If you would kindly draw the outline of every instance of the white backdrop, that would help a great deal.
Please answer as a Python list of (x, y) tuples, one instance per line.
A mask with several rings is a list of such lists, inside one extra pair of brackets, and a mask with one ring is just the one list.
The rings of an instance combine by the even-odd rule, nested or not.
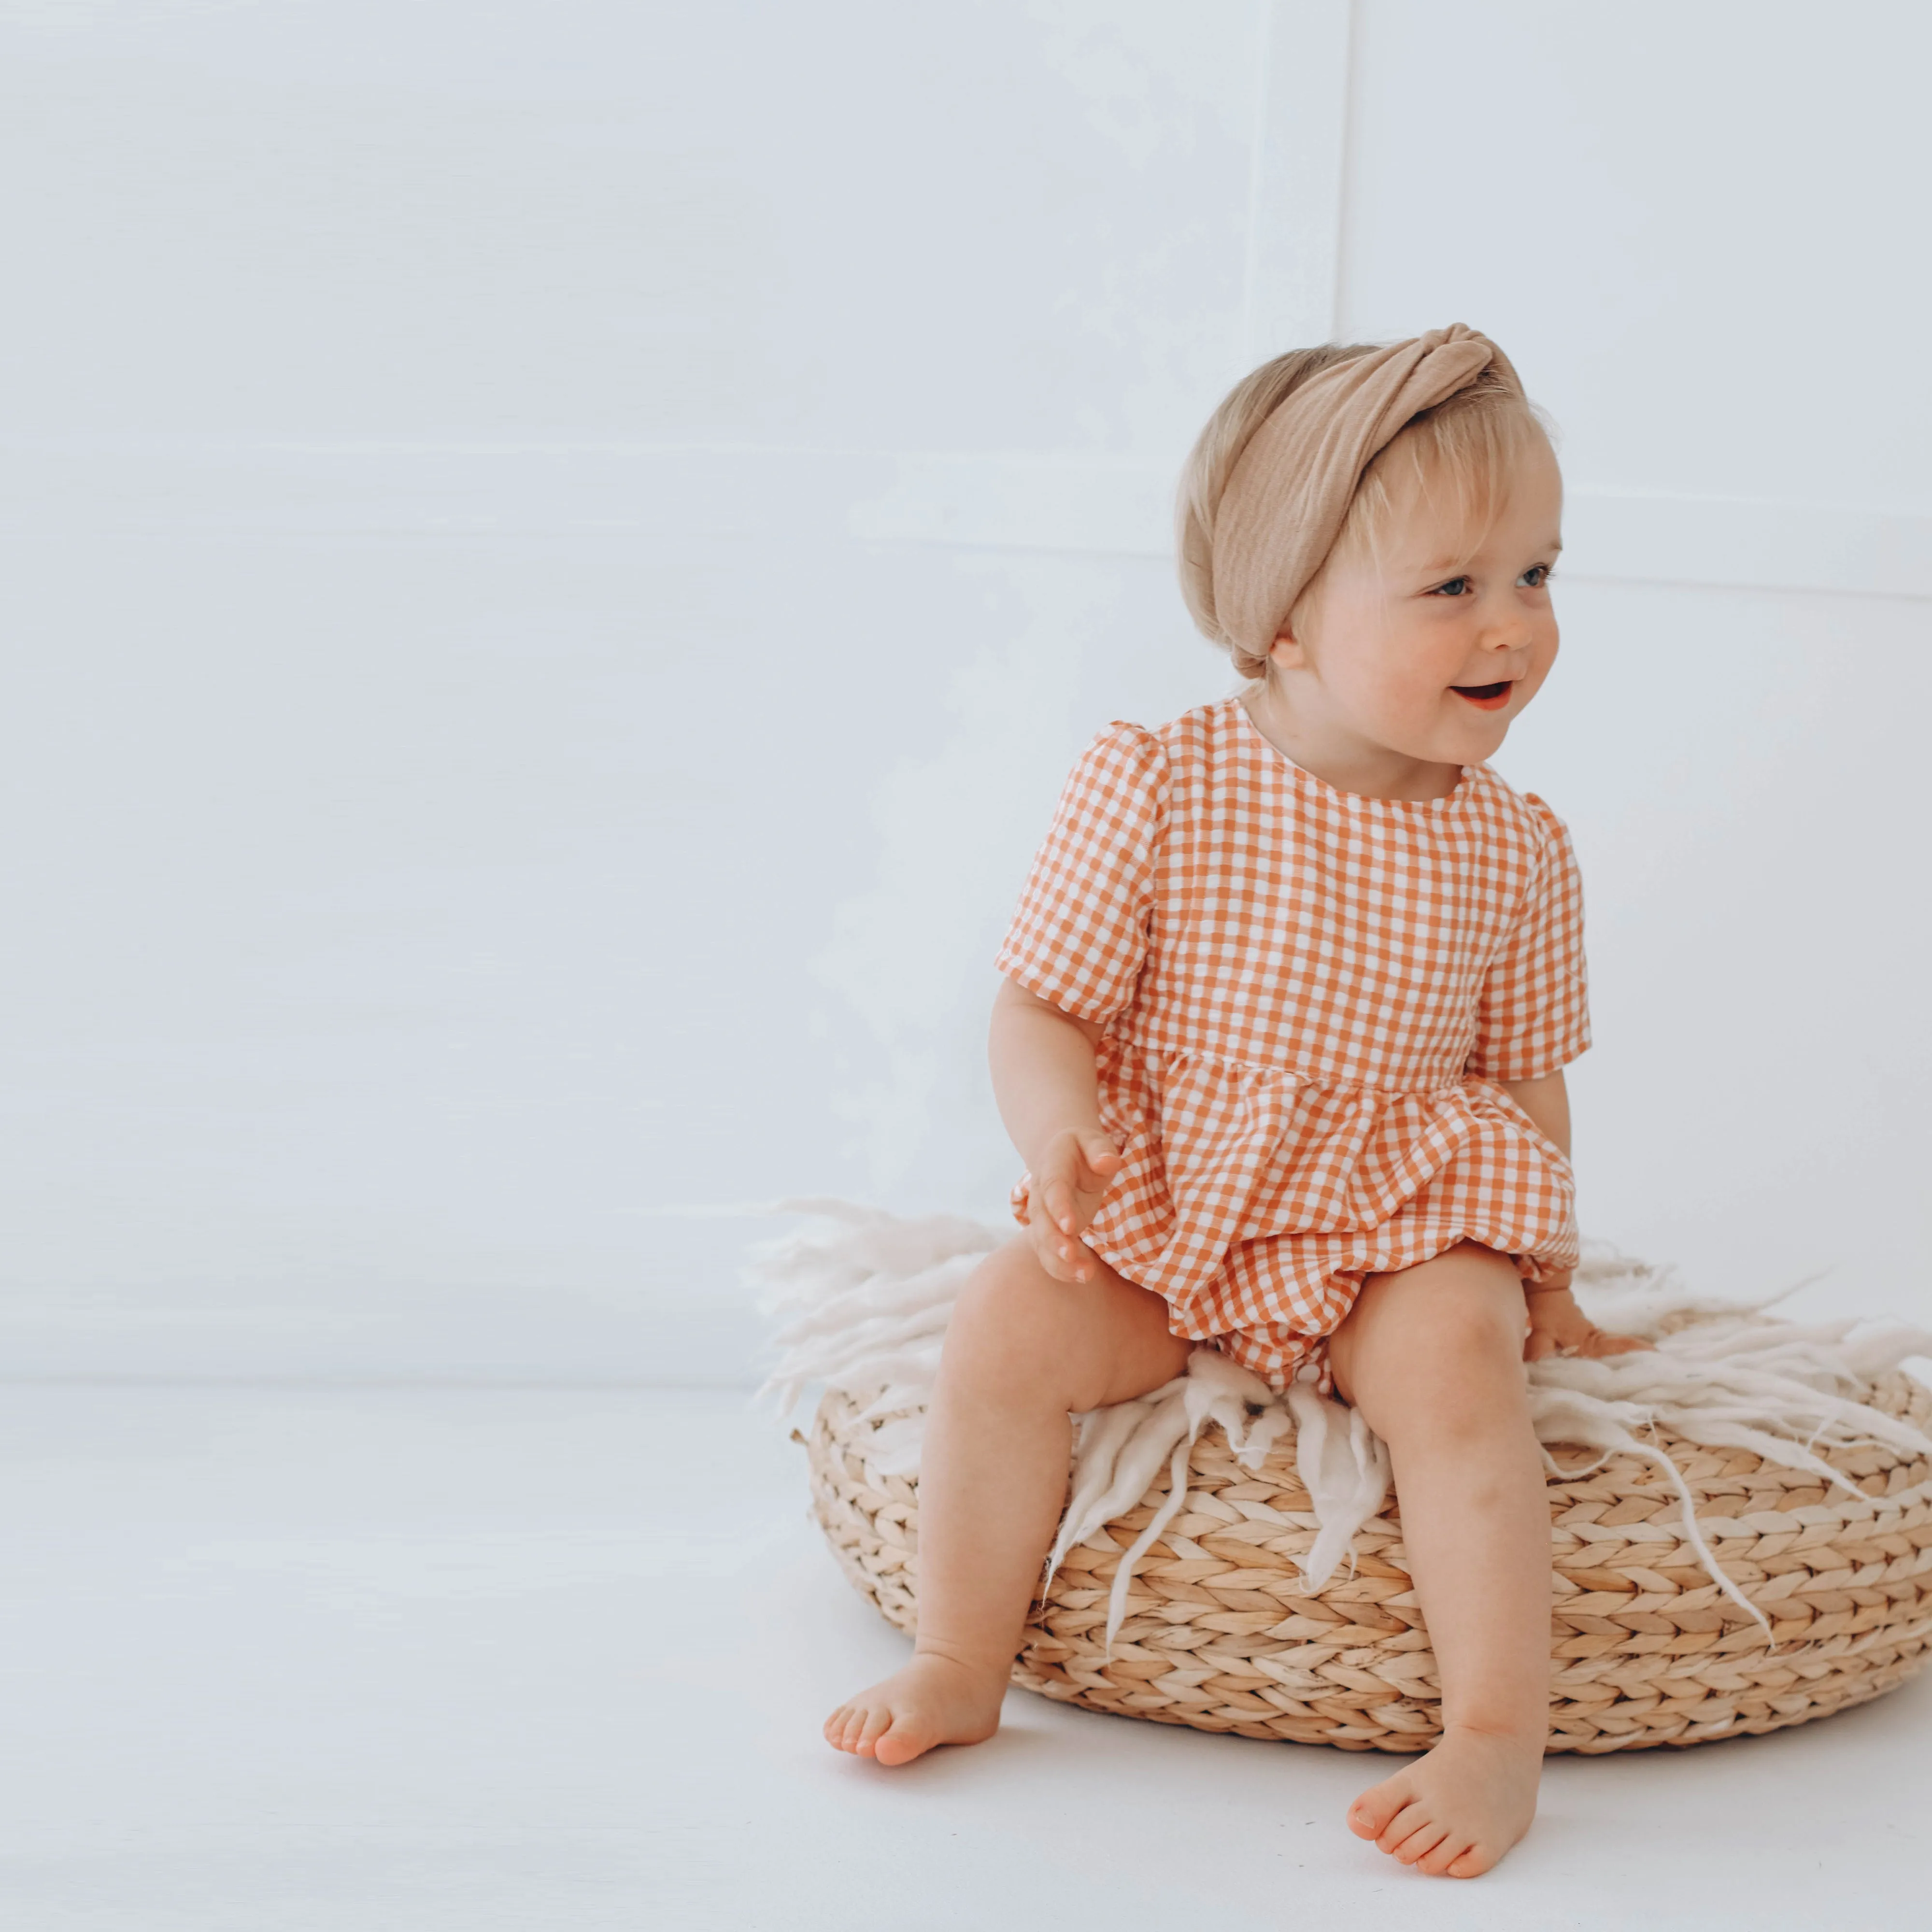
[(450, 0), (0, 0), (0, 167), (9, 285), (0, 313), (0, 542), (7, 634), (0, 1362), (13, 1374), (742, 1378), (756, 1339), (734, 1258), (754, 1224), (665, 1212), (812, 1191), (997, 1214), (1012, 1170), (982, 1070), (992, 952), (1070, 757), (1110, 717), (1156, 721), (1228, 688), (1226, 667), (1188, 627), (1164, 550), (1172, 477), (1204, 413), (1252, 360), (1305, 340), (1392, 337), (1460, 319), (1496, 335), (1562, 426), (1571, 496), (1558, 670), (1497, 762), (1570, 819), (1586, 866), (1598, 1046), (1573, 1071), (1585, 1231), (1738, 1291), (1833, 1269), (1805, 1304), (1928, 1318), (1924, 724), (1932, 711), (1932, 380), (1918, 341), (1932, 294), (1922, 236), (1932, 21), (1908, 5), (1451, 0), (982, 0), (968, 8), (560, 0), (482, 10)]

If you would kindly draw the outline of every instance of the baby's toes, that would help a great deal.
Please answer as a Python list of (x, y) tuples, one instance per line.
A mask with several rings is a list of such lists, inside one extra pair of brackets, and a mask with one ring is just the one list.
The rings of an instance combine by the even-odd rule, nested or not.
[(1399, 1862), (1408, 1865), (1417, 1865), (1444, 1844), (1451, 1835), (1445, 1827), (1429, 1822), (1419, 1828), (1400, 1844), (1394, 1854)]
[(851, 1747), (859, 1755), (870, 1755), (880, 1736), (890, 1727), (894, 1720), (894, 1713), (889, 1706), (881, 1705), (871, 1708), (865, 1713), (862, 1724), (860, 1727), (856, 1743)]
[(934, 1742), (929, 1723), (898, 1717), (877, 1741), (873, 1752), (880, 1763), (893, 1767), (909, 1762), (923, 1754)]
[(1378, 1849), (1400, 1857), (1411, 1838), (1429, 1830), (1432, 1822), (1426, 1809), (1419, 1803), (1408, 1804), (1392, 1818), (1376, 1840)]
[(1451, 1866), (1472, 1849), (1471, 1840), (1464, 1834), (1446, 1831), (1417, 1863), (1417, 1869), (1426, 1875), (1447, 1876)]
[(1361, 1793), (1352, 1805), (1346, 1816), (1349, 1828), (1361, 1838), (1379, 1841), (1391, 1821), (1404, 1808), (1407, 1801), (1406, 1792), (1394, 1778)]

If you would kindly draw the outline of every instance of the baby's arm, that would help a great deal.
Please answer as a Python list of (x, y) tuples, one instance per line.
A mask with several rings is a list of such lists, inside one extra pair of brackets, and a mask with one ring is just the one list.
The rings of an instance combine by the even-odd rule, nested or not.
[[(1552, 1272), (1540, 1282), (1525, 1285), (1530, 1328), (1525, 1348), (1526, 1360), (1535, 1360), (1568, 1348), (1589, 1357), (1621, 1353), (1648, 1346), (1640, 1338), (1613, 1334), (1596, 1328), (1578, 1306), (1570, 1289), (1570, 1275)], [(1568, 1156), (1571, 1150), (1570, 1110), (1564, 1076), (1561, 1070), (1534, 1080), (1498, 1082), (1542, 1132)]]
[(1534, 1080), (1498, 1082), (1535, 1125), (1568, 1156), (1570, 1152), (1570, 1116), (1564, 1073), (1560, 1070)]
[(1004, 978), (994, 1004), (988, 1043), (992, 1076), (1000, 1115), (1030, 1175), (1028, 1226), (1040, 1262), (1053, 1278), (1066, 1282), (1094, 1279), (1099, 1270), (1098, 1260), (1077, 1237), (1091, 1220), (1121, 1162), (1116, 1143), (1100, 1122), (1094, 1048), (1105, 1029), (1100, 1024), (1079, 1018)]

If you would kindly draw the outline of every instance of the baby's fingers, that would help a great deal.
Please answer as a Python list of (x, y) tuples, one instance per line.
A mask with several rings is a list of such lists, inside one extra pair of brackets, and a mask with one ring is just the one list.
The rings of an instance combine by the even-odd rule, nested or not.
[(1078, 1144), (1083, 1160), (1090, 1171), (1098, 1176), (1110, 1176), (1119, 1168), (1123, 1157), (1112, 1137), (1102, 1130), (1086, 1132), (1078, 1136)]
[[(1069, 1234), (1076, 1234), (1088, 1223), (1121, 1160), (1118, 1152), (1102, 1137), (1095, 1137), (1099, 1144), (1090, 1150), (1085, 1142), (1076, 1142), (1080, 1154), (1077, 1164), (1069, 1162), (1072, 1172), (1054, 1173), (1040, 1190), (1040, 1206), (1054, 1226)], [(1107, 1164), (1096, 1168), (1094, 1162), (1097, 1160)]]
[(1043, 1268), (1052, 1279), (1065, 1282), (1083, 1282), (1096, 1278), (1097, 1263), (1090, 1250), (1076, 1238), (1049, 1226), (1036, 1226), (1034, 1230), (1035, 1252)]
[(1087, 1218), (1080, 1210), (1074, 1186), (1070, 1180), (1057, 1175), (1048, 1179), (1039, 1190), (1040, 1203), (1052, 1230), (1058, 1230), (1070, 1236), (1076, 1234)]
[(1600, 1358), (1610, 1356), (1651, 1349), (1654, 1345), (1643, 1337), (1594, 1329), (1582, 1344), (1581, 1352), (1592, 1358)]

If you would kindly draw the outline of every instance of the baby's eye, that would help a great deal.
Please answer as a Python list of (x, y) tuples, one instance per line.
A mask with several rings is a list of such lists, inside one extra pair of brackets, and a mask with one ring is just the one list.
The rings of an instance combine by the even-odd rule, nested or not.
[(1518, 580), (1523, 587), (1540, 588), (1546, 585), (1552, 573), (1552, 566), (1536, 566), (1525, 572)]
[(1471, 587), (1471, 579), (1467, 574), (1451, 579), (1437, 586), (1430, 594), (1458, 597), (1468, 594)]

